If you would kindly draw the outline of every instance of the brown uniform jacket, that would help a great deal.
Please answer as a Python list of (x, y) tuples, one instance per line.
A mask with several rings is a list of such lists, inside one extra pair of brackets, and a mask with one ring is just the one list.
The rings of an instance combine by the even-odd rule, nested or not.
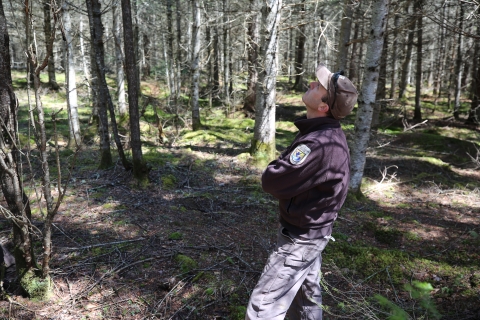
[(278, 159), (271, 162), (267, 167), (262, 176), (262, 189), (279, 199), (280, 215), (280, 222), (289, 232), (305, 238), (314, 239), (330, 235), (332, 231), (333, 223), (337, 217), (337, 213), (343, 204), (347, 195), (350, 172), (349, 167), (349, 152), (345, 136), (338, 120), (328, 117), (324, 117), (308, 119), (304, 116), (293, 123), (300, 130), (293, 142), (282, 154)]

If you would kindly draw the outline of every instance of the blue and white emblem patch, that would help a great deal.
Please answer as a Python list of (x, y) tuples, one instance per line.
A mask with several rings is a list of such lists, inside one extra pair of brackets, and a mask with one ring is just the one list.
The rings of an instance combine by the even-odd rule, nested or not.
[(297, 146), (291, 154), (290, 157), (290, 162), (295, 165), (303, 163), (311, 151), (306, 145), (300, 144), (302, 145)]

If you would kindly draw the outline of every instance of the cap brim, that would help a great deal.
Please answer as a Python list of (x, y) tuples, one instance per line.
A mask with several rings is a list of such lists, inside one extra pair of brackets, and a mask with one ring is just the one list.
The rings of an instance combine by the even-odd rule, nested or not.
[(330, 77), (332, 73), (330, 71), (322, 62), (321, 64), (319, 64), (316, 71), (316, 75), (321, 85), (322, 85), (327, 91), (329, 87), (328, 83), (329, 84)]

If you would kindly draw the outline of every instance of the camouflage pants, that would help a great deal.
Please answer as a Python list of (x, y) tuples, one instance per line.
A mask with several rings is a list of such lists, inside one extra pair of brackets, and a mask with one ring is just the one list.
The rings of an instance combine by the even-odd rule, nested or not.
[(302, 239), (289, 235), (286, 229), (280, 228), (278, 235), (276, 250), (271, 254), (260, 278), (251, 295), (247, 309), (246, 320), (262, 319), (275, 320), (284, 319), (286, 315), (292, 320), (322, 320), (320, 275), (321, 261), (321, 254), (331, 237), (312, 240)]

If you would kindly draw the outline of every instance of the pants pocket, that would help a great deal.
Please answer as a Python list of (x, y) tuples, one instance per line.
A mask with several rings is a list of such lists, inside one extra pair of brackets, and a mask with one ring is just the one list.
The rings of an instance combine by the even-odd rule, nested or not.
[(264, 296), (261, 303), (259, 307), (258, 316), (262, 318), (270, 318), (285, 312), (288, 310), (289, 305), (284, 305), (284, 306), (280, 304), (273, 306), (279, 299), (280, 297), (284, 296), (289, 289), (287, 285), (291, 277), (289, 274), (284, 274), (280, 273), (268, 280), (271, 283), (265, 286)]

